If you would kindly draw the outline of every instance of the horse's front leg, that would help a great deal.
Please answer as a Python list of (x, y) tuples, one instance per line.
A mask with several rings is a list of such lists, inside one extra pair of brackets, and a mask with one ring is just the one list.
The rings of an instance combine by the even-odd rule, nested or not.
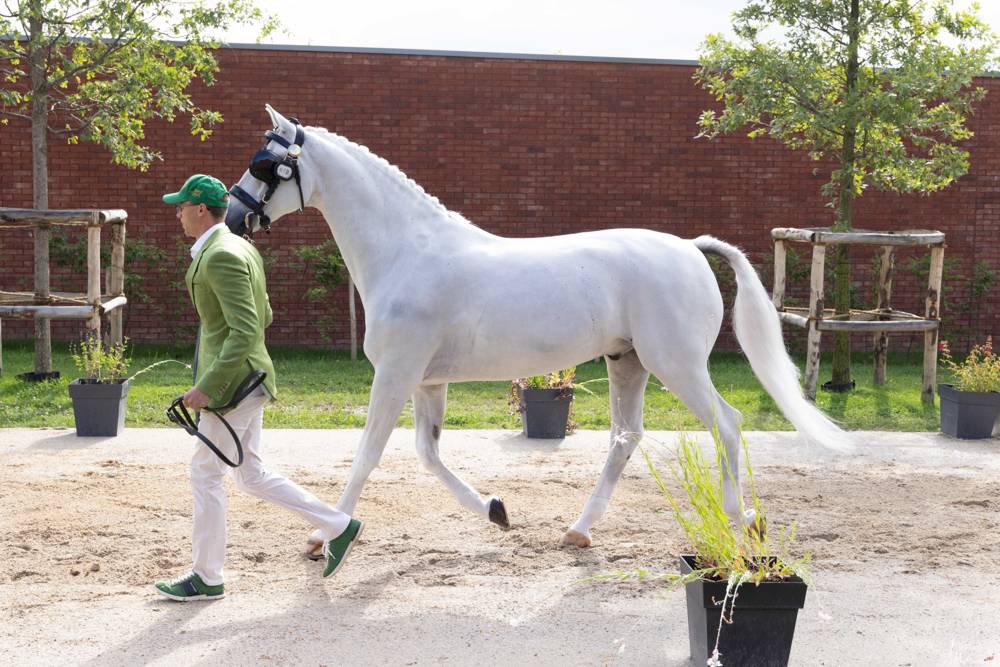
[(349, 515), (353, 513), (367, 479), (378, 463), (407, 399), (413, 391), (419, 379), (419, 373), (407, 369), (381, 365), (376, 367), (371, 391), (367, 416), (360, 445), (355, 455), (348, 483), (337, 504), (337, 509)]
[(442, 434), (447, 392), (447, 384), (421, 386), (414, 392), (413, 399), (416, 436), (417, 454), (423, 465), (443, 482), (464, 507), (486, 518), (504, 528), (509, 528), (509, 522), (503, 502), (497, 497), (483, 499), (478, 492), (447, 468), (440, 458), (439, 441)]
[[(418, 382), (419, 374), (387, 366), (377, 366), (375, 372), (369, 402), (367, 417), (360, 444), (353, 461), (349, 481), (338, 502), (337, 509), (352, 516), (366, 481), (378, 463), (407, 398)], [(320, 560), (324, 539), (323, 533), (317, 529), (311, 533), (307, 541), (305, 556), (312, 560)]]
[[(348, 483), (337, 504), (337, 509), (347, 514), (352, 515), (360, 497), (363, 487), (371, 473), (377, 465), (407, 399), (419, 383), (423, 367), (403, 361), (377, 363), (370, 393), (368, 412), (360, 444), (355, 454)], [(320, 560), (324, 539), (321, 530), (314, 530), (307, 541), (305, 556), (312, 560)]]

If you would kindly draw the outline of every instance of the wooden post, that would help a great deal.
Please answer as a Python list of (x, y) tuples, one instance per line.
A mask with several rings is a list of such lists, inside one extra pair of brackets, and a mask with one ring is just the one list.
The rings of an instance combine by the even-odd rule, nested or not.
[[(124, 288), (124, 243), (126, 230), (124, 221), (112, 224), (111, 231), (112, 250), (110, 272), (108, 283), (108, 294), (112, 297), (122, 296)], [(109, 312), (110, 330), (110, 341), (112, 345), (121, 345), (123, 341), (123, 308), (119, 307)]]
[(0, 319), (0, 378), (3, 374), (3, 366), (2, 343), (2, 319)]
[(101, 276), (100, 263), (100, 234), (101, 230), (99, 214), (95, 212), (93, 222), (87, 227), (87, 275), (88, 279), (87, 294), (87, 304), (94, 308), (94, 312), (87, 322), (88, 335), (100, 335)]
[(925, 332), (923, 370), (923, 384), (921, 398), (925, 404), (933, 405), (936, 379), (938, 334), (940, 327), (940, 317), (939, 310), (945, 247), (943, 243), (931, 247), (930, 264), (928, 277), (929, 281), (926, 302), (925, 318), (936, 320), (939, 325), (935, 329)]
[(348, 273), (348, 293), (349, 309), (350, 329), (351, 351), (351, 361), (357, 361), (357, 328), (356, 315), (355, 288), (352, 276)]
[(786, 252), (785, 241), (781, 240), (776, 240), (774, 244), (774, 279), (772, 295), (772, 300), (775, 307), (780, 311), (783, 306), (783, 302), (786, 285)]
[[(48, 224), (42, 223), (36, 226), (34, 230), (34, 287), (36, 303), (45, 303), (50, 295), (49, 242), (50, 233)], [(34, 317), (35, 373), (41, 376), (52, 372), (51, 339), (51, 329), (49, 320), (41, 317)]]
[[(883, 246), (880, 261), (880, 271), (879, 280), (877, 310), (890, 309), (892, 278), (894, 267), (895, 255), (893, 251), (893, 246)], [(874, 339), (874, 359), (873, 384), (878, 386), (884, 385), (886, 380), (886, 370), (888, 335), (886, 331), (882, 331), (875, 334)], [(878, 319), (883, 320), (888, 319), (885, 315), (880, 314)]]
[(807, 398), (814, 401), (816, 396), (816, 388), (819, 370), (821, 333), (818, 327), (823, 318), (824, 306), (824, 268), (826, 245), (816, 244), (813, 249), (810, 284), (811, 282), (810, 296), (805, 385), (805, 393)]

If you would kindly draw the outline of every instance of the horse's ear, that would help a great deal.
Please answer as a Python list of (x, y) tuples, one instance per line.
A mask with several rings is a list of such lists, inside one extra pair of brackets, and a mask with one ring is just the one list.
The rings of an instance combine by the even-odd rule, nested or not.
[(272, 124), (275, 129), (280, 129), (282, 126), (282, 122), (286, 119), (269, 104), (265, 104), (265, 108), (271, 118)]

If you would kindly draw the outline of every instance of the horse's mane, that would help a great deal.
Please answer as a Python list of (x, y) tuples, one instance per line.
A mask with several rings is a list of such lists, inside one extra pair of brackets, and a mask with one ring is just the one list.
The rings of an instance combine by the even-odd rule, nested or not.
[(459, 213), (450, 210), (442, 204), (438, 198), (427, 193), (425, 189), (414, 180), (408, 176), (397, 166), (371, 151), (368, 147), (352, 141), (323, 127), (317, 126), (307, 126), (307, 129), (321, 133), (325, 139), (332, 141), (356, 153), (361, 154), (384, 172), (390, 175), (406, 189), (412, 192), (451, 219), (468, 225), (475, 226), (474, 224)]

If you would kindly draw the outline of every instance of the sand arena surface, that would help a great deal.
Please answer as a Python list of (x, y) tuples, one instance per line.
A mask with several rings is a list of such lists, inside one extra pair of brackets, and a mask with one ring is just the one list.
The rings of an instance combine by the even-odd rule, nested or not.
[[(411, 431), (397, 430), (363, 494), (356, 514), (367, 522), (364, 537), (339, 575), (325, 581), (319, 565), (300, 558), (308, 528), (296, 516), (239, 492), (227, 481), (230, 501), (226, 600), (178, 605), (154, 596), (151, 582), (183, 573), (189, 567), (191, 511), (186, 462), (195, 441), (174, 429), (131, 429), (113, 439), (79, 438), (67, 430), (0, 429), (0, 661), (4, 664), (232, 664), (472, 664), (685, 665), (688, 653), (683, 594), (651, 583), (610, 584), (585, 580), (591, 574), (640, 568), (673, 570), (685, 543), (638, 455), (628, 465), (605, 518), (594, 528), (592, 548), (560, 547), (559, 538), (580, 512), (604, 462), (608, 433), (581, 432), (562, 441), (529, 441), (510, 431), (445, 431), (441, 445), (443, 461), (482, 492), (503, 496), (514, 528), (506, 532), (467, 512), (417, 460)], [(789, 433), (748, 433), (757, 483), (773, 524), (799, 523), (799, 549), (813, 553), (815, 580), (799, 618), (792, 665), (978, 665), (1000, 660), (1000, 440), (965, 444), (934, 434), (861, 434), (858, 454), (838, 458), (806, 448)], [(265, 432), (265, 457), (272, 466), (333, 503), (344, 486), (360, 432), (274, 430)], [(653, 433), (656, 441), (673, 444), (677, 434)]]

